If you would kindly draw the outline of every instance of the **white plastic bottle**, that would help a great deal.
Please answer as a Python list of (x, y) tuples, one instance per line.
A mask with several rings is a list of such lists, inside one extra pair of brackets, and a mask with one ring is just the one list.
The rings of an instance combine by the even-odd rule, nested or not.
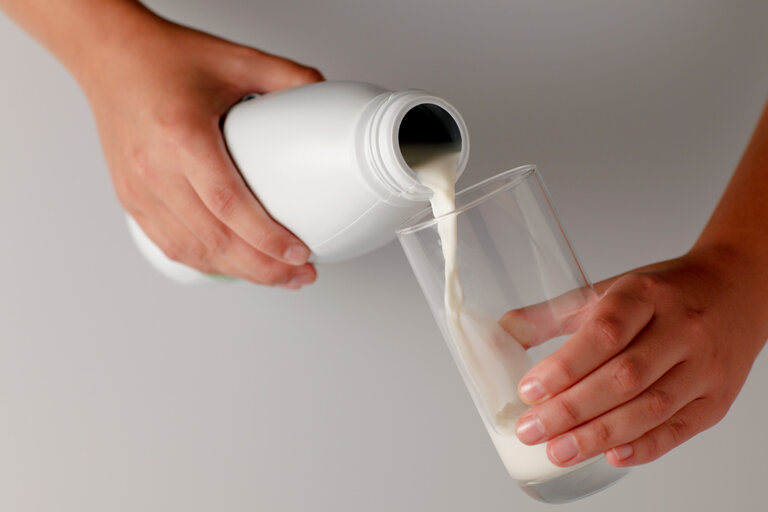
[[(312, 251), (311, 261), (318, 263), (335, 262), (358, 256), (378, 248), (394, 238), (396, 227), (424, 206), (432, 192), (419, 182), (400, 148), (410, 145), (434, 146), (436, 152), (450, 150), (459, 152), (456, 177), (460, 176), (466, 166), (469, 150), (467, 128), (459, 112), (442, 98), (420, 90), (391, 91), (365, 82), (329, 81), (297, 87), (248, 99), (234, 106), (227, 115), (222, 129), (231, 157), (248, 185), (272, 217), (304, 241)], [(129, 217), (130, 230), (138, 246), (151, 263), (165, 275), (183, 282), (203, 282), (212, 278), (167, 258)]]

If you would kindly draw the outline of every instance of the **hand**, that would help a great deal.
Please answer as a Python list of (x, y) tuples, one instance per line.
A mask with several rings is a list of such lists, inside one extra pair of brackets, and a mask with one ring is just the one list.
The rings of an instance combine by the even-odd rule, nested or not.
[(521, 379), (518, 391), (522, 401), (534, 405), (519, 418), (516, 435), (526, 444), (548, 442), (547, 453), (552, 463), (565, 468), (605, 452), (607, 461), (616, 466), (628, 466), (650, 462), (722, 419), (735, 399), (767, 335), (764, 317), (751, 299), (742, 276), (750, 273), (725, 251), (703, 250), (598, 283), (594, 288), (603, 294), (594, 306), (575, 315), (563, 316), (554, 327), (541, 306), (509, 312), (499, 323), (513, 334), (524, 332), (528, 346), (560, 334), (577, 331), (558, 351), (541, 361)]
[(222, 116), (231, 106), (248, 93), (262, 93), (322, 80), (320, 72), (291, 61), (231, 43), (147, 14), (132, 27), (132, 36), (123, 43), (102, 49), (78, 76), (92, 106), (115, 189), (121, 204), (168, 257), (204, 272), (235, 276), (258, 283), (296, 289), (315, 280), (317, 271), (307, 261), (310, 254), (306, 246), (291, 233), (272, 219), (249, 190), (228, 156), (219, 126)]

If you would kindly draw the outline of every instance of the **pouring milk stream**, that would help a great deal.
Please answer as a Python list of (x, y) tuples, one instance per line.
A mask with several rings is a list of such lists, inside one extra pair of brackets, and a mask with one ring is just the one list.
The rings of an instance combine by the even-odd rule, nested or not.
[[(397, 227), (422, 207), (425, 196), (410, 170), (433, 192), (430, 200), (435, 217), (454, 211), (456, 177), (465, 167), (468, 151), (468, 133), (461, 115), (450, 103), (430, 93), (414, 89), (394, 91), (363, 82), (332, 81), (306, 85), (248, 99), (235, 105), (225, 117), (223, 131), (229, 153), (247, 184), (273, 218), (303, 240), (312, 251), (314, 263), (342, 261), (376, 249), (392, 239)], [(514, 432), (515, 422), (527, 407), (517, 398), (517, 382), (533, 364), (518, 342), (498, 325), (497, 320), (466, 306), (457, 265), (457, 215), (448, 215), (437, 222), (445, 264), (445, 312), (451, 336), (460, 353), (465, 373), (489, 434), (511, 476), (518, 481), (546, 480), (576, 469), (555, 467), (547, 458), (545, 445), (527, 446), (518, 441)], [(160, 272), (180, 282), (209, 282), (215, 279), (167, 258), (132, 219), (128, 219), (130, 230), (143, 254)], [(407, 168), (398, 156), (398, 150), (408, 164)]]
[(475, 387), (480, 407), (485, 407), (488, 414), (481, 416), (503, 462), (511, 476), (518, 481), (548, 480), (576, 469), (582, 465), (562, 469), (549, 461), (546, 451), (546, 443), (533, 446), (524, 445), (515, 435), (515, 422), (528, 407), (517, 395), (517, 383), (534, 364), (525, 349), (509, 334), (500, 327), (497, 320), (465, 306), (462, 286), (457, 264), (458, 234), (458, 215), (445, 215), (455, 210), (455, 177), (458, 155), (452, 148), (439, 149), (433, 145), (413, 144), (402, 147), (403, 155), (422, 183), (433, 192), (430, 201), (435, 219), (439, 218), (437, 227), (445, 263), (445, 285), (444, 306), (450, 333), (460, 352), (468, 373)]

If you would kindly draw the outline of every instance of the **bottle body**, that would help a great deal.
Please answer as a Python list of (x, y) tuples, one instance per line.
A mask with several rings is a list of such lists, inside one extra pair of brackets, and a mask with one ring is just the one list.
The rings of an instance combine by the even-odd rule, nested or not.
[[(273, 218), (300, 238), (312, 251), (311, 261), (321, 263), (341, 261), (367, 253), (393, 240), (397, 226), (423, 207), (429, 196), (403, 158), (400, 145), (404, 137), (430, 137), (436, 141), (453, 138), (463, 154), (457, 176), (465, 166), (468, 153), (468, 138), (463, 121), (457, 111), (443, 100), (422, 91), (391, 92), (374, 85), (357, 82), (322, 82), (246, 99), (229, 110), (223, 125), (223, 133), (231, 157), (248, 186)], [(159, 259), (166, 257), (158, 250), (148, 250), (146, 238), (135, 223), (130, 229), (143, 253), (162, 273), (181, 281), (192, 282), (196, 271), (184, 276), (184, 270)]]
[[(361, 158), (358, 137), (366, 116), (376, 103), (376, 98), (387, 94), (386, 90), (373, 85), (326, 82), (312, 88), (296, 88), (242, 102), (234, 107), (227, 116), (223, 129), (231, 156), (249, 187), (274, 219), (298, 236), (312, 250), (312, 261), (320, 263), (339, 261), (357, 256), (384, 244), (393, 238), (397, 219), (413, 211), (413, 205), (396, 206), (397, 211), (388, 215), (381, 211), (383, 203), (364, 178), (365, 159)], [(346, 236), (339, 236), (348, 229)]]

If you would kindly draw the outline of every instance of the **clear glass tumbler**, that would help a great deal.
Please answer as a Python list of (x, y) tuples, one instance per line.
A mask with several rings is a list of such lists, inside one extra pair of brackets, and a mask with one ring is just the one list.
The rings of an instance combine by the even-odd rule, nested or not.
[[(521, 377), (536, 363), (559, 348), (567, 337), (559, 334), (572, 328), (597, 301), (592, 285), (583, 271), (559, 222), (547, 192), (534, 166), (524, 166), (497, 175), (457, 194), (455, 211), (435, 219), (430, 208), (409, 220), (398, 232), (398, 237), (487, 430), (508, 472), (527, 494), (543, 502), (560, 503), (575, 500), (602, 490), (624, 476), (628, 470), (610, 466), (602, 455), (568, 468), (561, 468), (548, 461), (545, 444), (526, 446), (515, 437), (515, 422), (528, 407), (517, 397), (517, 386)], [(455, 243), (459, 285), (454, 273), (446, 270), (443, 241), (448, 255)]]

